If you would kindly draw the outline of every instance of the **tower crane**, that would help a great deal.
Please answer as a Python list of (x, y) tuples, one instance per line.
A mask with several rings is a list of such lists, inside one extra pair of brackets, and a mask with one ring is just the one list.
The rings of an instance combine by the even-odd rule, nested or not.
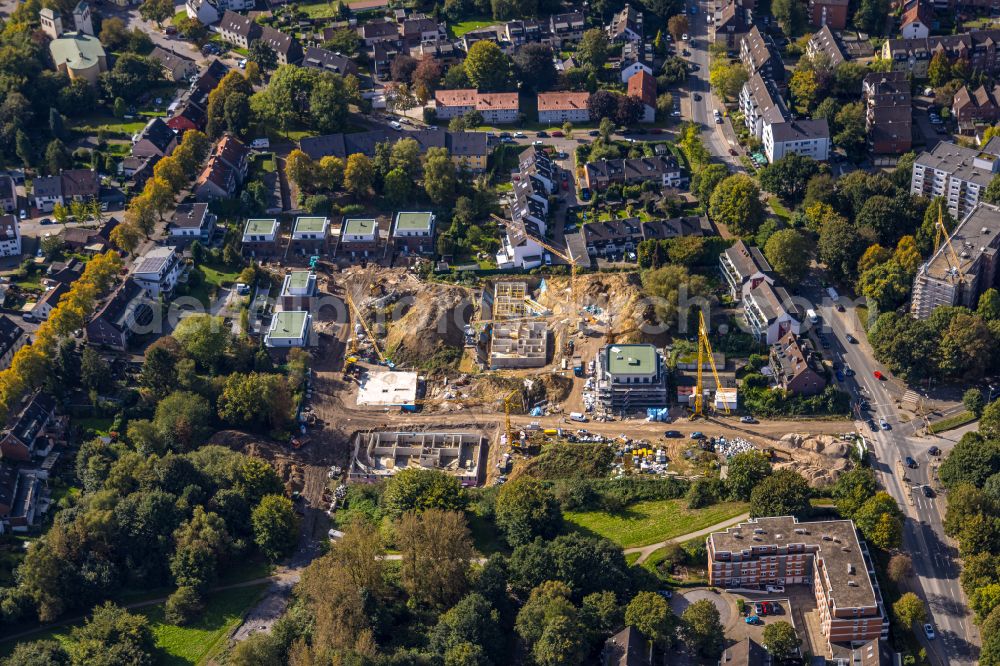
[(949, 253), (952, 265), (959, 282), (964, 282), (964, 275), (961, 268), (961, 261), (951, 242), (950, 235), (943, 222), (943, 202), (939, 202), (939, 212), (937, 221), (935, 225), (936, 229), (935, 242), (935, 255), (940, 248), (942, 237)]
[(518, 405), (523, 404), (520, 389), (515, 389), (508, 394), (504, 399), (505, 427), (508, 446), (514, 446), (513, 433), (510, 417), (511, 408), (516, 397)]
[[(704, 397), (703, 372), (703, 360), (707, 356), (717, 391), (721, 388), (721, 382), (716, 368), (705, 322), (703, 312), (699, 310), (698, 352), (697, 367), (697, 381), (695, 399), (695, 408), (691, 418), (695, 418), (704, 415), (703, 401)], [(731, 411), (724, 400), (723, 406), (727, 415)]]
[[(569, 264), (571, 268), (570, 284), (571, 296), (571, 302), (573, 305), (573, 310), (575, 313), (577, 309), (576, 286), (576, 279), (578, 267), (578, 262), (566, 252), (556, 249), (548, 243), (534, 236), (529, 236), (530, 239), (546, 250)], [(509, 223), (509, 221), (495, 214), (491, 214), (491, 218), (498, 223), (505, 225)]]
[[(382, 363), (391, 369), (395, 367), (394, 363), (384, 355), (379, 346), (376, 339), (366, 321), (363, 314), (355, 303), (350, 294), (345, 292), (346, 301), (350, 309), (354, 316), (362, 326), (370, 341), (376, 354)], [(351, 346), (356, 350), (356, 343)]]

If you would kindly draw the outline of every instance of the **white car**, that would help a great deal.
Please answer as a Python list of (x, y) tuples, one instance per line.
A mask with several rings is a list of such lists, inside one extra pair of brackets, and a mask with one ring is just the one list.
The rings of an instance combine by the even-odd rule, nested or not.
[(928, 640), (934, 640), (936, 636), (935, 631), (931, 623), (925, 623), (923, 626), (924, 633)]
[(768, 593), (781, 594), (785, 591), (783, 586), (777, 586), (767, 585), (766, 590)]
[(682, 40), (684, 41), (688, 41), (689, 38), (687, 33), (683, 33), (685, 34), (682, 34)]
[(388, 124), (395, 130), (400, 131), (402, 130), (402, 126), (399, 122), (395, 121), (392, 121)]
[(890, 428), (890, 424), (884, 418), (880, 418), (879, 423), (882, 429), (885, 430), (889, 430)]
[(21, 208), (19, 215), (19, 216), (21, 220), (25, 220), (27, 218), (27, 214), (25, 210)]

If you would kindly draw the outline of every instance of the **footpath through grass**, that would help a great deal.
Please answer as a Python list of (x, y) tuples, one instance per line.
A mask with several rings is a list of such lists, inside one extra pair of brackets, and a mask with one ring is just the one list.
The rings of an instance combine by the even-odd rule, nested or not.
[(746, 511), (747, 504), (739, 502), (723, 502), (701, 509), (694, 510), (686, 508), (686, 499), (649, 501), (635, 503), (618, 512), (610, 513), (603, 511), (567, 512), (563, 516), (573, 529), (598, 535), (607, 538), (625, 548), (642, 546), (659, 542), (696, 531), (738, 516)]
[[(221, 649), (230, 633), (241, 623), (243, 615), (259, 598), (269, 583), (262, 584), (210, 593), (204, 614), (200, 620), (190, 625), (181, 627), (167, 623), (164, 617), (164, 603), (132, 611), (149, 619), (159, 653), (158, 663), (168, 666), (192, 666), (204, 663)], [(67, 646), (71, 643), (71, 625), (30, 636), (22, 642), (55, 639)], [(7, 657), (17, 644), (13, 641), (5, 641), (0, 644), (0, 657)]]

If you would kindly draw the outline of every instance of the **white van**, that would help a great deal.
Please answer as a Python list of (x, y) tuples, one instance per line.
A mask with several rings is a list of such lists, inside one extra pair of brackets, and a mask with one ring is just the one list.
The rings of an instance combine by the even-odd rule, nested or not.
[(572, 421), (583, 422), (587, 422), (587, 418), (586, 418), (585, 414), (577, 412), (570, 412), (569, 417)]
[(819, 320), (817, 313), (812, 309), (808, 309), (806, 314), (811, 324), (817, 324)]
[(260, 150), (261, 149), (269, 149), (269, 138), (256, 138), (251, 143), (251, 148)]
[(399, 122), (395, 121), (392, 121), (389, 123), (391, 128), (397, 131), (401, 131), (402, 130), (402, 126)]

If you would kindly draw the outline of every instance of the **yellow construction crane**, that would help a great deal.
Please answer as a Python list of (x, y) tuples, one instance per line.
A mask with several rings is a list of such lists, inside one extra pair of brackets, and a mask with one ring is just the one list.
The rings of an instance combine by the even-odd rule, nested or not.
[(953, 263), (953, 267), (960, 282), (964, 280), (964, 276), (961, 267), (961, 261), (950, 240), (950, 235), (943, 222), (943, 202), (939, 202), (939, 215), (936, 223), (935, 248), (935, 255), (939, 249), (942, 237), (949, 251), (950, 257)]
[[(349, 292), (345, 292), (345, 297), (348, 305), (354, 316), (362, 326), (370, 341), (376, 354), (382, 363), (391, 369), (395, 367), (393, 362), (384, 355), (379, 346), (361, 311), (355, 303)], [(352, 327), (351, 334), (355, 333)]]
[[(578, 262), (567, 253), (557, 249), (546, 242), (534, 236), (528, 237), (546, 250), (569, 264), (571, 268), (570, 284), (571, 296), (571, 301), (575, 313), (577, 309), (576, 288), (576, 279), (578, 267)], [(509, 221), (492, 213), (490, 217), (500, 224), (507, 225)]]
[[(691, 418), (704, 416), (703, 400), (704, 396), (703, 373), (703, 363), (706, 355), (715, 381), (716, 391), (720, 389), (722, 385), (716, 368), (703, 313), (699, 310), (698, 352), (697, 367), (697, 381), (695, 399), (695, 408)], [(724, 399), (723, 406), (727, 414), (731, 411)]]

